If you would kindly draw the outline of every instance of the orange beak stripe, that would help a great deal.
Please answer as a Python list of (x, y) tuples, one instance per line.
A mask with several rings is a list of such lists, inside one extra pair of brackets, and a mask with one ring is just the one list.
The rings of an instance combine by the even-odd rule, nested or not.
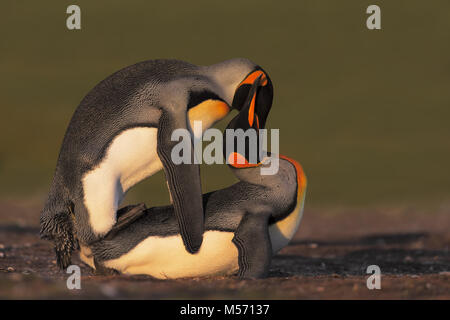
[(251, 127), (253, 125), (255, 109), (255, 105), (256, 93), (255, 93), (252, 98), (249, 110), (248, 119), (248, 121)]
[(241, 82), (239, 86), (246, 84), (248, 84), (252, 85), (257, 78), (261, 75), (262, 75), (261, 82), (262, 80), (261, 85), (263, 86), (267, 85), (267, 78), (264, 72), (263, 72), (259, 70), (254, 72), (253, 72), (249, 75)]
[(255, 167), (260, 166), (260, 163), (256, 164), (250, 164), (245, 157), (240, 154), (236, 152), (234, 152), (230, 154), (228, 158), (228, 163), (234, 167), (239, 168), (244, 168)]

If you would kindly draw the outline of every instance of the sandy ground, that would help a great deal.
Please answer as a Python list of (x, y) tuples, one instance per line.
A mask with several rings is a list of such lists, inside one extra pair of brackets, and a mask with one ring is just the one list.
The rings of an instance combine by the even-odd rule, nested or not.
[[(342, 208), (306, 210), (301, 226), (291, 244), (274, 257), (269, 277), (261, 280), (243, 280), (222, 277), (195, 279), (169, 280), (155, 280), (145, 276), (96, 276), (75, 257), (73, 263), (80, 265), (82, 270), (81, 290), (69, 290), (66, 286), (67, 273), (57, 270), (51, 244), (38, 238), (38, 224), (39, 206), (4, 200), (0, 205), (0, 298), (51, 299), (119, 299), (123, 298), (142, 299), (286, 299), (450, 299), (450, 207), (442, 207), (436, 210), (409, 208), (347, 209)], [(378, 265), (382, 271), (381, 290), (368, 290), (366, 286), (366, 267), (373, 264)]]

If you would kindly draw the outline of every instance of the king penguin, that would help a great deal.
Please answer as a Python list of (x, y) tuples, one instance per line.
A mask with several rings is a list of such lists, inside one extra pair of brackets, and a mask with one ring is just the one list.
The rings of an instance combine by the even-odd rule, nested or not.
[[(273, 255), (288, 244), (298, 229), (301, 221), (306, 191), (306, 177), (300, 164), (294, 160), (286, 157), (269, 154), (261, 160), (258, 156), (254, 162), (249, 155), (250, 147), (247, 143), (242, 153), (238, 147), (228, 150), (224, 146), (224, 154), (232, 171), (239, 180), (235, 185), (203, 195), (203, 205), (205, 217), (205, 230), (203, 243), (197, 254), (191, 256), (184, 250), (182, 239), (173, 206), (156, 207), (140, 211), (139, 217), (127, 224), (125, 218), (123, 223), (106, 237), (81, 251), (80, 256), (84, 262), (102, 272), (118, 272), (126, 274), (145, 274), (159, 279), (194, 277), (237, 274), (240, 278), (260, 278), (267, 275)], [(257, 95), (254, 87), (247, 104), (230, 123), (227, 128), (259, 131), (260, 114), (257, 105)], [(261, 175), (261, 169), (272, 161), (279, 161), (278, 171), (272, 175)], [(224, 132), (224, 140), (228, 139)]]
[(241, 109), (246, 100), (254, 81), (263, 74), (266, 82), (259, 92), (259, 109), (268, 111), (272, 105), (273, 88), (270, 78), (261, 67), (247, 59), (238, 58), (207, 66), (200, 66), (177, 60), (152, 60), (141, 62), (118, 71), (99, 83), (86, 95), (77, 108), (69, 124), (63, 140), (49, 194), (40, 217), (41, 237), (54, 242), (58, 265), (64, 269), (70, 264), (72, 251), (80, 245), (87, 246), (107, 234), (117, 221), (116, 212), (127, 191), (137, 183), (163, 169), (166, 177), (180, 234), (186, 251), (192, 254), (198, 251), (203, 240), (204, 220), (199, 165), (193, 162), (194, 151), (191, 163), (175, 165), (171, 159), (171, 149), (178, 143), (170, 138), (174, 129), (187, 129), (191, 132), (192, 141), (201, 136), (203, 132), (192, 132), (192, 121), (202, 121), (203, 131), (225, 117), (231, 109)]

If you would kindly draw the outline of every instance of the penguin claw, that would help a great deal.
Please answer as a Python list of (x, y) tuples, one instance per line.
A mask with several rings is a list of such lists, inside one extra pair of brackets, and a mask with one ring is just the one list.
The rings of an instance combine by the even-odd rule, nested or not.
[(67, 235), (67, 237), (59, 238), (55, 239), (55, 252), (57, 260), (57, 264), (60, 269), (66, 269), (71, 263), (71, 261), (72, 251), (76, 249), (75, 240), (74, 240), (72, 235)]
[(64, 269), (68, 267), (71, 263), (71, 257), (73, 250), (78, 249), (78, 242), (74, 234), (73, 229), (73, 223), (70, 216), (65, 213), (56, 214), (52, 220), (53, 229), (41, 231), (41, 237), (53, 241), (54, 245), (55, 255), (56, 253), (57, 264), (60, 269)]
[(95, 268), (94, 273), (96, 275), (107, 276), (114, 275), (118, 275), (120, 274), (117, 270), (110, 268), (104, 266), (103, 263), (99, 262), (98, 260), (94, 258), (94, 264)]
[(57, 262), (58, 267), (62, 270), (67, 268), (71, 263), (71, 256), (70, 258), (71, 253), (69, 253), (69, 255), (66, 253), (59, 252), (55, 249), (56, 252)]
[(265, 278), (267, 277), (267, 274), (260, 274), (262, 273), (254, 274), (250, 274), (243, 272), (239, 272), (237, 276), (238, 276), (239, 279), (244, 280), (255, 280)]

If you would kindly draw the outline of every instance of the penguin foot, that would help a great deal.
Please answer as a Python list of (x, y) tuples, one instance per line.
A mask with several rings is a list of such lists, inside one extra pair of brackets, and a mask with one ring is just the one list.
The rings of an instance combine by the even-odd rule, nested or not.
[(57, 260), (57, 264), (60, 269), (66, 269), (71, 263), (72, 252), (78, 248), (78, 242), (74, 234), (72, 217), (67, 212), (60, 212), (45, 221), (47, 223), (41, 223), (42, 226), (40, 234), (43, 239), (51, 240), (54, 244), (54, 248)]
[(238, 258), (239, 266), (238, 277), (242, 279), (257, 279), (267, 277), (272, 255), (272, 250), (269, 232), (268, 231), (268, 215), (264, 215), (246, 214), (243, 218), (235, 233), (232, 241), (236, 246), (238, 250)]
[(110, 275), (118, 275), (120, 274), (117, 270), (105, 267), (101, 262), (97, 261), (98, 260), (94, 258), (94, 263), (95, 269), (94, 271), (95, 275), (101, 275), (105, 276)]

